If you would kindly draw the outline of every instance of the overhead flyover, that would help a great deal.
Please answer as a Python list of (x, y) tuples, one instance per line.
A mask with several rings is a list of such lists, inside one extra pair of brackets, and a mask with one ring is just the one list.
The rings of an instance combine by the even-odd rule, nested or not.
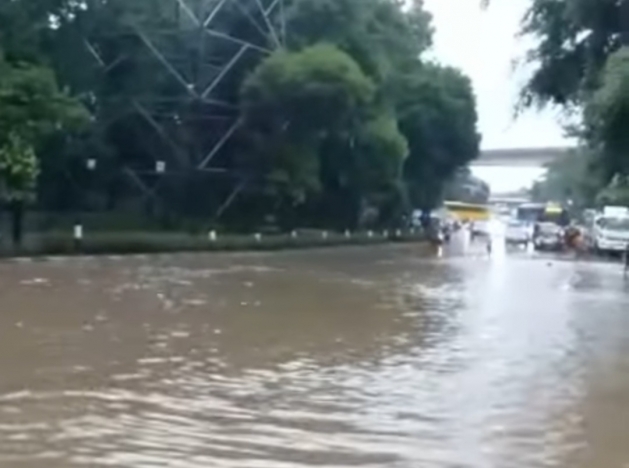
[(479, 158), (471, 163), (472, 166), (479, 167), (543, 167), (569, 153), (574, 148), (570, 147), (540, 147), (536, 148), (522, 148), (494, 149), (482, 150)]

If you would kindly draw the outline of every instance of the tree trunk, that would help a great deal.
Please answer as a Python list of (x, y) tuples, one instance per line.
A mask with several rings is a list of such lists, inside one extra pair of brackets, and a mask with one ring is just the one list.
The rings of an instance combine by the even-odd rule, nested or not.
[(11, 201), (10, 208), (11, 219), (12, 241), (14, 247), (21, 247), (23, 238), (23, 229), (24, 207), (24, 203), (20, 200)]
[(621, 0), (619, 8), (620, 10), (621, 44), (625, 47), (629, 46), (629, 0)]

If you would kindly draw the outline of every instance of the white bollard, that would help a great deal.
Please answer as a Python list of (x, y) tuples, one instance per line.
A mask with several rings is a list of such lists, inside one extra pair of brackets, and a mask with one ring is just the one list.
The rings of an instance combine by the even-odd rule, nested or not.
[(371, 238), (373, 237), (373, 233), (372, 231), (368, 231), (367, 236), (369, 237), (367, 238)]
[(74, 239), (75, 241), (79, 241), (83, 239), (83, 226), (79, 224), (76, 224), (74, 227), (74, 234), (73, 232)]
[(208, 233), (208, 238), (210, 242), (216, 242), (217, 240), (217, 235), (216, 231), (213, 230)]
[(347, 239), (348, 237), (348, 240), (351, 236), (351, 234), (349, 230), (346, 230), (344, 234)]
[(74, 236), (74, 246), (76, 250), (80, 250), (82, 245), (83, 235), (83, 226), (80, 224), (75, 224), (74, 227), (73, 238)]
[(329, 239), (328, 238), (328, 233), (327, 231), (323, 231), (322, 234), (322, 238), (325, 240)]
[(260, 233), (256, 233), (255, 235), (254, 233), (254, 238), (256, 241), (257, 242), (261, 242), (262, 237)]
[(396, 232), (396, 236), (399, 237), (403, 236), (402, 235), (402, 234), (401, 230), (397, 230)]
[(384, 237), (388, 237), (389, 233), (388, 230), (384, 230), (386, 231), (383, 231), (383, 235)]
[(297, 237), (297, 232), (293, 230), (291, 233), (291, 237), (294, 239), (298, 238)]

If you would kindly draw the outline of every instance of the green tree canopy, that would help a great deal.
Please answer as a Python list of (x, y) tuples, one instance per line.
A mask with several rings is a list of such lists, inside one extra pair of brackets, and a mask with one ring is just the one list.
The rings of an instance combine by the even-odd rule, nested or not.
[(242, 103), (245, 119), (252, 128), (264, 131), (276, 132), (280, 131), (300, 140), (315, 140), (331, 132), (347, 131), (374, 100), (375, 86), (351, 57), (333, 46), (323, 44), (313, 46), (296, 53), (280, 51), (264, 61), (244, 83), (242, 93)]
[[(602, 176), (597, 181), (600, 189), (610, 182), (613, 175), (626, 173), (629, 169), (629, 140), (624, 129), (629, 123), (626, 107), (627, 52), (622, 47), (629, 45), (629, 2), (609, 0), (530, 0), (528, 9), (521, 25), (521, 34), (532, 39), (532, 45), (524, 60), (532, 72), (521, 91), (520, 108), (534, 106), (555, 105), (568, 112), (579, 121), (571, 130), (579, 137), (582, 150), (592, 156), (589, 165)], [(550, 186), (555, 186), (556, 181), (550, 180)]]
[(571, 201), (576, 208), (585, 208), (594, 204), (598, 193), (604, 185), (603, 178), (596, 163), (596, 153), (581, 148), (572, 151), (547, 166), (547, 171), (544, 177), (533, 185), (531, 193), (533, 199), (540, 202), (552, 201), (566, 204)]
[(585, 107), (585, 122), (587, 127), (590, 144), (598, 148), (601, 154), (608, 181), (616, 173), (627, 173), (629, 169), (629, 117), (629, 48), (622, 48), (610, 56), (606, 65), (601, 74), (600, 85), (588, 100)]
[[(281, 213), (300, 223), (343, 227), (355, 225), (365, 207), (378, 207), (391, 220), (413, 206), (431, 207), (438, 202), (447, 182), (478, 153), (475, 104), (469, 81), (458, 71), (429, 62), (422, 57), (432, 44), (432, 21), (421, 0), (284, 0), (282, 7), (275, 0), (108, 0), (16, 0), (0, 4), (0, 45), (5, 52), (0, 64), (0, 141), (14, 132), (31, 145), (41, 159), (40, 204), (66, 210), (81, 203), (81, 190), (66, 182), (83, 177), (86, 157), (99, 159), (91, 190), (100, 207), (138, 206), (145, 197), (161, 199), (159, 204), (175, 216), (219, 217), (229, 207), (234, 214), (223, 221), (239, 226), (244, 219)], [(168, 170), (156, 183), (155, 161), (164, 161)], [(88, 129), (78, 137), (73, 131), (77, 123), (88, 121)]]
[(395, 84), (397, 111), (401, 130), (409, 142), (409, 155), (405, 169), (405, 177), (410, 187), (411, 199), (415, 206), (428, 207), (434, 206), (441, 196), (444, 182), (453, 177), (458, 169), (466, 165), (479, 155), (480, 138), (476, 130), (477, 116), (471, 82), (457, 70), (429, 64), (422, 65), (417, 64), (415, 72), (400, 76)]
[(289, 44), (291, 48), (300, 49), (323, 41), (331, 43), (352, 56), (366, 73), (377, 80), (383, 80), (403, 66), (416, 62), (422, 53), (428, 49), (432, 42), (431, 16), (423, 7), (423, 2), (419, 0), (404, 2), (396, 0), (295, 0), (287, 12), (288, 29), (290, 33)]
[(270, 170), (271, 180), (291, 189), (301, 203), (305, 200), (305, 194), (323, 188), (339, 190), (340, 205), (354, 197), (353, 212), (349, 218), (357, 220), (361, 197), (390, 191), (402, 175), (402, 162), (408, 151), (406, 140), (399, 132), (396, 120), (389, 115), (381, 113), (375, 104), (376, 87), (350, 56), (330, 44), (320, 44), (305, 48), (299, 52), (278, 52), (262, 63), (243, 85), (242, 100), (246, 125), (257, 137), (256, 144), (261, 158), (272, 159), (273, 163), (265, 166)]
[(532, 0), (522, 24), (522, 33), (535, 39), (535, 46), (528, 52), (527, 60), (534, 70), (529, 81), (523, 90), (522, 96), (524, 105), (552, 103), (563, 106), (578, 105), (598, 86), (599, 73), (604, 67), (609, 56), (621, 47), (621, 13), (618, 1), (607, 0)]
[(8, 63), (0, 54), (0, 142), (8, 140), (9, 135), (16, 133), (36, 145), (41, 143), (41, 139), (56, 131), (71, 130), (76, 129), (87, 122), (88, 116), (84, 108), (64, 92), (60, 91), (53, 71), (45, 66), (20, 62), (14, 64)]

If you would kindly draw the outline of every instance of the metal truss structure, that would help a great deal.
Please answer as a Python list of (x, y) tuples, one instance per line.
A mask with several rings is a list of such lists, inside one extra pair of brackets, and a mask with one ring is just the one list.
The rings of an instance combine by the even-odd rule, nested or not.
[[(159, 69), (167, 81), (168, 93), (145, 94), (139, 91), (126, 102), (120, 104), (116, 113), (106, 118), (98, 117), (102, 125), (110, 126), (131, 114), (140, 117), (154, 133), (148, 152), (154, 154), (152, 163), (143, 167), (123, 167), (124, 175), (149, 199), (159, 198), (160, 184), (169, 177), (218, 177), (230, 180), (222, 185), (229, 188), (221, 193), (221, 200), (212, 215), (219, 218), (247, 185), (247, 176), (225, 166), (221, 156), (242, 123), (236, 94), (224, 86), (243, 63), (255, 63), (284, 45), (286, 40), (284, 12), (284, 0), (160, 0), (160, 4), (172, 14), (173, 21), (165, 27), (160, 24), (134, 22), (132, 15), (125, 26), (124, 35), (134, 35), (133, 58), (127, 50), (113, 57), (102, 48), (101, 32), (85, 31), (83, 37), (84, 47), (92, 57), (101, 77), (105, 78), (130, 61), (147, 64), (147, 70)], [(226, 17), (237, 20), (238, 28), (224, 22)], [(243, 30), (249, 31), (246, 36), (239, 34)]]

